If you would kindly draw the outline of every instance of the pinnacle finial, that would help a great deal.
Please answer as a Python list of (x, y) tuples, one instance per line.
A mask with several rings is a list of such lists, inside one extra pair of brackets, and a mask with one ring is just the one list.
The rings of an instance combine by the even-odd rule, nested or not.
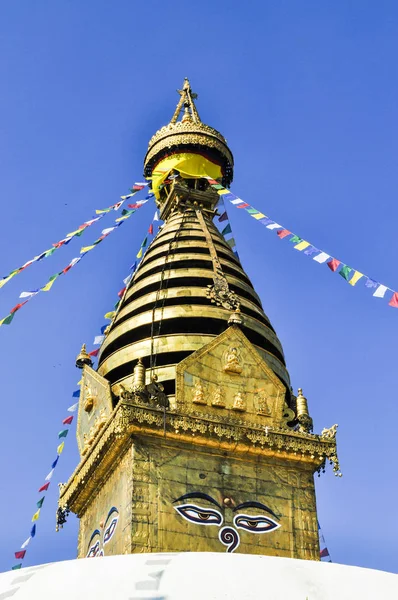
[(81, 350), (76, 359), (76, 363), (75, 363), (77, 368), (83, 369), (84, 365), (86, 364), (91, 367), (93, 364), (91, 358), (87, 352), (86, 348), (86, 344), (83, 343)]
[(189, 81), (187, 77), (185, 77), (182, 89), (178, 89), (177, 91), (180, 96), (180, 99), (178, 103), (175, 111), (171, 120), (171, 123), (176, 123), (179, 116), (183, 107), (184, 109), (183, 121), (191, 120), (196, 123), (201, 122), (200, 118), (195, 105), (194, 100), (198, 97), (196, 93), (193, 92)]

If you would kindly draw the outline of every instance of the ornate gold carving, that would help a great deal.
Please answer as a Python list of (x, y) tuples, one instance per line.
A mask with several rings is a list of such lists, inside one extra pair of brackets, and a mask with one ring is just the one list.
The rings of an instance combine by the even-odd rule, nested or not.
[(202, 384), (199, 380), (195, 384), (195, 389), (193, 394), (192, 401), (195, 404), (206, 405), (207, 403), (204, 392), (204, 389)]
[(87, 365), (91, 367), (93, 364), (91, 358), (87, 352), (86, 348), (86, 344), (83, 343), (81, 350), (76, 359), (76, 367), (83, 369), (84, 365)]
[(298, 394), (296, 400), (296, 405), (297, 419), (299, 423), (299, 430), (305, 432), (309, 432), (313, 430), (313, 421), (309, 414), (308, 410), (308, 406), (307, 399), (303, 395), (302, 388), (298, 388)]
[(271, 416), (271, 411), (267, 401), (267, 396), (264, 390), (262, 389), (261, 389), (256, 392), (255, 397), (255, 403), (257, 411), (257, 414), (264, 416)]
[(238, 411), (246, 411), (246, 403), (243, 398), (241, 392), (237, 392), (234, 398), (234, 402), (232, 408), (233, 410)]
[(85, 385), (85, 392), (84, 409), (87, 413), (91, 412), (94, 406), (95, 402), (95, 397), (93, 394), (89, 385)]
[(240, 362), (239, 353), (237, 347), (230, 347), (226, 355), (224, 367), (224, 371), (230, 373), (234, 373), (239, 374), (243, 371)]
[(218, 408), (225, 408), (226, 406), (223, 395), (223, 391), (222, 391), (221, 387), (217, 387), (213, 393), (211, 405)]
[(324, 428), (321, 433), (321, 438), (335, 439), (336, 437), (337, 432), (338, 424), (334, 424), (331, 428)]

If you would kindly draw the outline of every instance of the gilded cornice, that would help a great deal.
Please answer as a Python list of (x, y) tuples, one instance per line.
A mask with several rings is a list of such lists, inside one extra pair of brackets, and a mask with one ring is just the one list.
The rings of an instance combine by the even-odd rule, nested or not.
[(265, 459), (273, 458), (289, 460), (293, 463), (306, 464), (313, 473), (322, 470), (327, 459), (332, 463), (335, 474), (339, 474), (339, 465), (336, 448), (335, 429), (325, 430), (319, 435), (294, 431), (283, 427), (257, 427), (248, 425), (244, 420), (227, 416), (217, 420), (211, 415), (202, 412), (188, 411), (174, 412), (122, 400), (118, 405), (106, 427), (101, 432), (87, 455), (77, 468), (66, 485), (61, 488), (59, 504), (68, 507), (79, 516), (83, 513), (90, 501), (110, 474), (115, 463), (121, 456), (131, 442), (131, 436), (148, 436), (170, 440), (228, 451), (238, 454), (260, 455)]

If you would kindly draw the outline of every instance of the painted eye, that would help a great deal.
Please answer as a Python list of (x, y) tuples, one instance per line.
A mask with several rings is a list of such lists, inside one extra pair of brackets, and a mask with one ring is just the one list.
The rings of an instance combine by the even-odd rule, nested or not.
[(105, 544), (109, 542), (113, 535), (115, 531), (118, 521), (118, 516), (113, 518), (110, 524), (106, 529), (104, 533), (103, 543)]
[(177, 512), (188, 521), (203, 525), (219, 525), (223, 522), (223, 518), (221, 514), (216, 510), (205, 508), (191, 504), (182, 504), (174, 507)]
[(100, 553), (100, 543), (98, 539), (95, 544), (90, 547), (86, 557), (89, 558), (97, 557)]
[(241, 514), (234, 517), (234, 521), (235, 527), (247, 530), (253, 533), (264, 533), (269, 532), (276, 529), (281, 526), (271, 518), (261, 515), (254, 516)]

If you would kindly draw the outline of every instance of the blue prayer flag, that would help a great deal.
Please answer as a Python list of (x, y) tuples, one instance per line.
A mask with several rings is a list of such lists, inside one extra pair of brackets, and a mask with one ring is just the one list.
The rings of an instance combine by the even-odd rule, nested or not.
[(72, 397), (77, 398), (81, 397), (80, 396), (80, 389), (79, 389), (75, 391), (74, 391), (72, 395)]
[(33, 537), (31, 538), (35, 537), (36, 531), (36, 524), (34, 524), (32, 528), (30, 533), (30, 537)]
[(369, 278), (368, 277), (365, 283), (365, 286), (369, 288), (374, 288), (378, 286), (379, 284), (379, 283)]
[(52, 463), (51, 468), (53, 469), (55, 468), (57, 464), (59, 459), (59, 455), (58, 455), (55, 461)]

